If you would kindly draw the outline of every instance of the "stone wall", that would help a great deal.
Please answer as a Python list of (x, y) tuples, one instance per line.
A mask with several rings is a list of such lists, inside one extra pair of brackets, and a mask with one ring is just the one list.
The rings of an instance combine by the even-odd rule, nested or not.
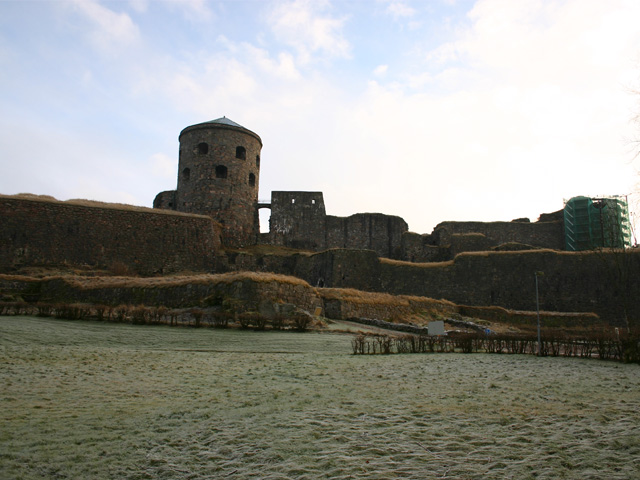
[(467, 253), (460, 254), (450, 261), (419, 264), (378, 258), (374, 251), (334, 249), (314, 254), (243, 256), (241, 268), (269, 271), (300, 277), (313, 285), (340, 288), (348, 288), (399, 295), (411, 295), (448, 300), (458, 304), (482, 306), (501, 306), (509, 309), (535, 311), (535, 289), (534, 272), (542, 271), (545, 275), (539, 279), (540, 305), (541, 310), (564, 312), (594, 312), (607, 321), (620, 325), (624, 323), (625, 311), (630, 320), (640, 321), (640, 283), (634, 280), (640, 273), (640, 249), (621, 253), (584, 252), (578, 253), (543, 250)]
[(251, 311), (259, 311), (263, 303), (291, 303), (303, 309), (313, 313), (317, 307), (322, 307), (322, 301), (307, 283), (296, 278), (267, 274), (245, 273), (230, 273), (232, 274), (202, 275), (194, 277), (179, 277), (156, 279), (113, 277), (99, 280), (80, 277), (50, 277), (39, 279), (34, 278), (0, 275), (0, 293), (5, 294), (17, 295), (30, 302), (57, 303), (83, 303), (116, 306), (122, 304), (132, 305), (161, 306), (172, 308), (211, 307), (219, 306), (233, 299), (238, 312)]
[(542, 214), (538, 222), (530, 222), (526, 219), (509, 222), (443, 222), (437, 225), (432, 233), (421, 235), (407, 231), (402, 237), (401, 244), (401, 255), (396, 257), (389, 257), (417, 263), (446, 261), (452, 259), (458, 254), (464, 252), (486, 251), (497, 249), (508, 249), (502, 245), (510, 245), (512, 250), (517, 248), (524, 249), (528, 247), (559, 250), (564, 250), (564, 225), (560, 211), (549, 214)]
[(122, 264), (131, 271), (144, 275), (163, 274), (184, 270), (203, 271), (212, 271), (215, 264), (215, 256), (220, 248), (221, 227), (209, 217), (158, 211), (137, 207), (120, 206), (113, 204), (85, 205), (34, 198), (30, 199), (0, 196), (0, 272), (6, 272), (28, 266), (58, 267), (63, 266), (88, 266), (101, 269), (109, 269)]
[(400, 258), (402, 247), (402, 235), (409, 229), (403, 218), (376, 213), (357, 214), (347, 217), (327, 216), (322, 192), (274, 191), (271, 195), (270, 235), (265, 239), (267, 243), (301, 249), (315, 251), (334, 248), (365, 249), (373, 250), (382, 257)]
[(388, 258), (401, 258), (402, 235), (408, 230), (408, 225), (402, 218), (376, 213), (363, 213), (345, 217), (326, 216), (326, 248), (369, 249), (375, 251), (378, 255)]
[(406, 262), (380, 261), (380, 290), (388, 293), (418, 295), (445, 299), (461, 304), (485, 306), (495, 305), (517, 310), (535, 310), (535, 271), (543, 271), (545, 276), (539, 278), (540, 306), (542, 310), (565, 312), (596, 312), (601, 318), (620, 325), (624, 324), (625, 315), (638, 321), (640, 317), (640, 283), (633, 280), (640, 272), (640, 251), (630, 251), (626, 253), (575, 253), (541, 250), (537, 251), (466, 253), (458, 255), (453, 261), (429, 264), (413, 264)]
[(271, 194), (271, 210), (269, 243), (271, 244), (312, 251), (326, 249), (326, 214), (322, 192), (274, 191)]
[(515, 221), (511, 222), (442, 222), (436, 226), (432, 235), (434, 244), (439, 245), (451, 244), (452, 235), (469, 234), (483, 234), (491, 244), (496, 245), (508, 243), (519, 243), (531, 245), (538, 247), (559, 250), (564, 250), (564, 235), (563, 222), (524, 222)]
[(451, 255), (448, 247), (443, 247), (433, 244), (433, 240), (430, 234), (420, 234), (412, 232), (406, 232), (402, 237), (402, 255), (400, 259), (409, 262), (439, 262), (451, 259)]

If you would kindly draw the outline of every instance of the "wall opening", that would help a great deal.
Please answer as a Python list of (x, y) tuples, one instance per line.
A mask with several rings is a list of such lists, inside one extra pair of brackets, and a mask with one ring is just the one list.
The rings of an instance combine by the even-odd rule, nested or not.
[(248, 182), (250, 186), (255, 186), (256, 180), (256, 178), (254, 174), (252, 173), (249, 174)]
[(208, 154), (209, 148), (208, 144), (204, 142), (202, 142), (198, 144), (198, 154), (204, 155)]
[(260, 155), (256, 155), (256, 166), (259, 170), (260, 166)]
[(236, 158), (244, 160), (246, 160), (246, 151), (245, 147), (241, 146), (237, 146), (236, 149)]
[(190, 168), (184, 168), (182, 172), (182, 179), (185, 181), (189, 181), (190, 179)]
[(270, 229), (270, 223), (271, 209), (264, 207), (258, 209), (259, 217), (259, 229), (260, 233), (269, 233)]
[(215, 172), (216, 178), (227, 178), (228, 171), (226, 166), (220, 165), (216, 167)]

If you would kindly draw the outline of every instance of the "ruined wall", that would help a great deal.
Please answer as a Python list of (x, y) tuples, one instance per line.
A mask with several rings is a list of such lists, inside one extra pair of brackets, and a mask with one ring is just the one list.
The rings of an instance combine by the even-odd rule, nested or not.
[(326, 244), (328, 248), (366, 249), (375, 251), (378, 255), (388, 258), (401, 258), (402, 236), (408, 229), (408, 225), (402, 218), (376, 213), (363, 213), (345, 217), (326, 216)]
[(113, 205), (87, 206), (55, 201), (0, 196), (0, 270), (5, 272), (26, 266), (90, 266), (96, 268), (110, 268), (117, 264), (123, 264), (135, 272), (146, 275), (166, 273), (185, 270), (212, 271), (216, 253), (220, 248), (220, 226), (207, 217), (166, 212), (155, 212), (149, 209)]
[(375, 213), (364, 213), (345, 217), (327, 216), (322, 192), (287, 192), (278, 191), (272, 192), (271, 201), (270, 233), (268, 243), (313, 251), (334, 248), (366, 249), (375, 251), (380, 256), (392, 258), (400, 258), (402, 247), (402, 236), (408, 229), (406, 222), (399, 217)]
[(316, 251), (326, 248), (326, 214), (322, 192), (272, 191), (271, 197), (270, 238), (269, 243), (299, 249)]
[(172, 210), (176, 210), (176, 190), (170, 190), (161, 192), (156, 196), (153, 202), (153, 208), (156, 209)]
[(534, 272), (541, 271), (546, 275), (540, 278), (540, 306), (542, 310), (565, 312), (594, 312), (607, 321), (621, 325), (626, 309), (630, 319), (640, 320), (640, 282), (634, 281), (640, 274), (640, 249), (623, 253), (580, 253), (540, 250), (517, 252), (498, 252), (464, 253), (449, 261), (423, 264), (381, 259), (372, 251), (335, 249), (309, 255), (267, 255), (258, 257), (244, 256), (242, 267), (298, 276), (313, 285), (340, 288), (349, 288), (400, 295), (413, 295), (448, 300), (462, 305), (499, 306), (516, 310), (535, 310), (535, 289)]
[(468, 234), (474, 233), (483, 235), (494, 245), (498, 245), (512, 242), (532, 245), (538, 247), (559, 250), (564, 250), (564, 235), (563, 222), (515, 222), (442, 222), (436, 226), (432, 235), (432, 242), (436, 245), (450, 245), (453, 235)]
[(406, 232), (402, 237), (401, 245), (402, 253), (400, 260), (411, 262), (438, 262), (447, 260), (451, 258), (450, 252), (448, 247), (443, 247), (433, 244), (433, 240), (430, 234), (419, 234), (412, 232)]
[(630, 251), (624, 254), (591, 252), (578, 254), (545, 250), (541, 251), (465, 253), (458, 255), (453, 261), (430, 264), (413, 264), (402, 262), (381, 261), (380, 272), (380, 289), (389, 293), (421, 295), (436, 298), (443, 298), (461, 304), (484, 306), (495, 305), (518, 310), (535, 310), (535, 287), (534, 272), (543, 271), (545, 276), (539, 278), (540, 306), (542, 310), (566, 312), (595, 312), (602, 318), (615, 323), (622, 324), (626, 309), (630, 315), (640, 321), (640, 303), (634, 299), (640, 298), (640, 284), (632, 279), (640, 273), (640, 251)]

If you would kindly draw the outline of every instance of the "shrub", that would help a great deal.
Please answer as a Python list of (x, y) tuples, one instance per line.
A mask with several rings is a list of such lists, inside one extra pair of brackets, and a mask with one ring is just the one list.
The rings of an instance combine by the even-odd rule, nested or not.
[(45, 317), (49, 317), (53, 316), (54, 312), (54, 306), (50, 304), (42, 303), (37, 303), (36, 306), (37, 312), (37, 316)]
[(303, 332), (304, 331), (306, 331), (309, 325), (311, 320), (309, 316), (303, 313), (299, 314), (298, 314), (293, 317), (293, 322), (295, 330)]

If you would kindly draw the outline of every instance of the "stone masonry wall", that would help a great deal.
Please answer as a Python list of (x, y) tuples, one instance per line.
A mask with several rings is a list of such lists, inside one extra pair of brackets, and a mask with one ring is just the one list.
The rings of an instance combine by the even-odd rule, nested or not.
[(209, 217), (168, 212), (156, 212), (150, 209), (119, 207), (115, 205), (87, 206), (55, 201), (0, 196), (0, 270), (5, 272), (26, 266), (90, 266), (96, 268), (110, 268), (117, 264), (124, 265), (134, 272), (145, 275), (167, 273), (185, 270), (202, 271), (212, 271), (215, 263), (215, 256), (220, 248), (221, 227)]
[(372, 250), (382, 257), (400, 258), (402, 247), (402, 236), (408, 229), (406, 222), (399, 217), (375, 213), (364, 213), (345, 217), (327, 216), (322, 192), (277, 191), (271, 193), (271, 210), (269, 243), (294, 248), (315, 251), (334, 248), (365, 249)]
[(271, 195), (270, 244), (281, 245), (293, 248), (316, 251), (327, 248), (326, 239), (326, 215), (322, 192), (274, 191)]
[(355, 289), (399, 295), (412, 295), (452, 301), (457, 304), (481, 306), (501, 306), (509, 309), (535, 311), (535, 271), (543, 271), (545, 276), (539, 277), (540, 306), (542, 310), (564, 312), (594, 312), (603, 319), (616, 324), (624, 324), (625, 309), (630, 320), (640, 321), (640, 283), (634, 280), (640, 273), (640, 249), (621, 253), (583, 252), (579, 253), (544, 250), (531, 250), (519, 252), (488, 252), (459, 254), (454, 260), (421, 264), (381, 259), (373, 251), (334, 249), (310, 255), (268, 255), (252, 258), (244, 256), (242, 267), (293, 275), (315, 286)]
[(408, 225), (402, 218), (376, 213), (363, 213), (345, 217), (326, 216), (326, 244), (328, 248), (366, 249), (375, 251), (378, 255), (388, 258), (401, 258), (402, 235), (408, 230)]
[(457, 256), (453, 261), (421, 265), (404, 262), (380, 261), (380, 290), (388, 293), (426, 296), (433, 298), (443, 298), (459, 304), (486, 306), (495, 305), (517, 310), (536, 310), (534, 272), (543, 271), (545, 276), (539, 277), (540, 310), (567, 312), (595, 312), (603, 319), (620, 325), (624, 324), (625, 311), (630, 320), (640, 321), (640, 283), (633, 280), (640, 272), (640, 251), (629, 251), (625, 253), (608, 252), (575, 253), (540, 250), (539, 251), (464, 253)]
[(482, 234), (495, 245), (513, 242), (531, 245), (538, 247), (559, 250), (564, 250), (564, 237), (563, 222), (442, 222), (436, 226), (432, 235), (436, 245), (445, 245), (451, 243), (451, 236), (458, 234)]
[(32, 302), (57, 303), (84, 303), (116, 306), (121, 304), (155, 306), (163, 306), (171, 308), (210, 307), (220, 305), (224, 300), (234, 299), (239, 311), (258, 311), (263, 302), (287, 302), (311, 312), (323, 304), (313, 288), (299, 279), (252, 273), (244, 274), (203, 275), (184, 281), (179, 277), (169, 278), (159, 283), (153, 279), (141, 279), (121, 277), (111, 278), (104, 282), (92, 284), (91, 279), (85, 280), (81, 277), (50, 277), (41, 279), (12, 277), (0, 275), (0, 293), (15, 293)]

